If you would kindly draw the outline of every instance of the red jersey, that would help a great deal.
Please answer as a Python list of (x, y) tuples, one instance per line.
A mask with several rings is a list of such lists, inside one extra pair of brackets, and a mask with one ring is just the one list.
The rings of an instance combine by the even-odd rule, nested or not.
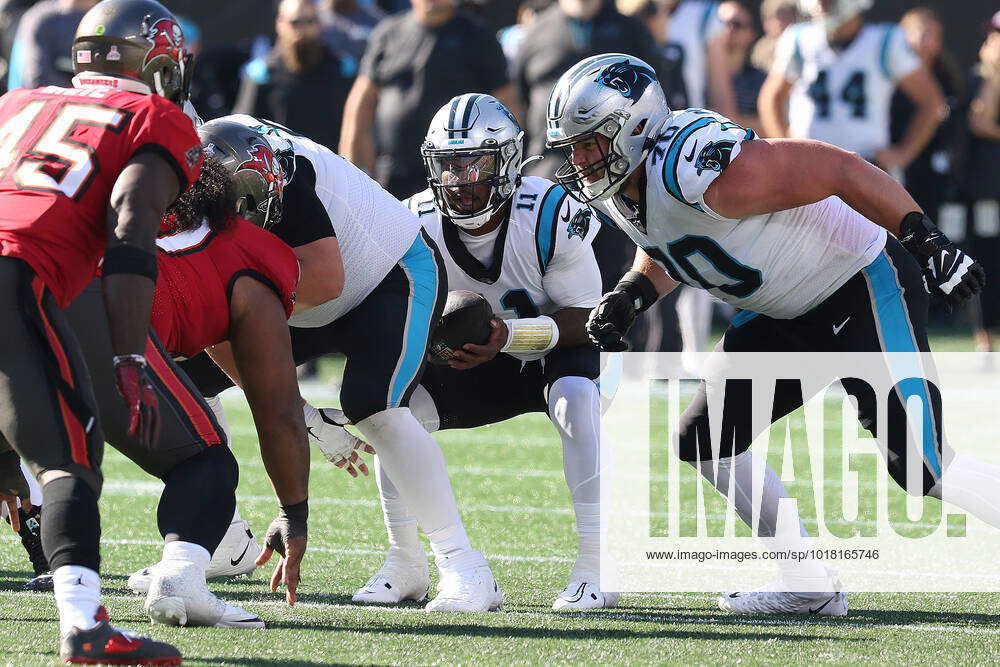
[(123, 166), (136, 154), (146, 150), (155, 151), (172, 164), (184, 190), (198, 178), (202, 159), (200, 143), (191, 120), (174, 104), (159, 95), (131, 92), (101, 85), (76, 88), (49, 87), (14, 90), (0, 97), (0, 255), (18, 257), (27, 262), (64, 307), (92, 280), (105, 249), (108, 200)]
[(240, 275), (251, 275), (271, 287), (280, 298), (288, 317), (294, 304), (294, 291), (299, 278), (299, 265), (293, 250), (273, 234), (241, 218), (219, 232), (211, 232), (207, 224), (197, 229), (178, 233), (164, 233), (157, 239), (159, 272), (154, 298), (151, 320), (154, 331), (172, 355), (191, 357), (208, 347), (227, 340), (229, 336), (230, 318), (229, 296), (233, 284)]

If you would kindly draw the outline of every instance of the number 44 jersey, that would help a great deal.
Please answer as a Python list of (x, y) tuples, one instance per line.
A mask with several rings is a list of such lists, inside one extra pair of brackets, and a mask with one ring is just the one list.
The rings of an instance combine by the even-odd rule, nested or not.
[(480, 237), (470, 235), (455, 225), (442, 220), (429, 189), (413, 196), (406, 202), (438, 245), (447, 266), (449, 290), (466, 290), (482, 294), (489, 302), (495, 314), (502, 319), (536, 317), (569, 307), (593, 308), (601, 298), (601, 279), (591, 245), (599, 226), (591, 211), (571, 198), (563, 187), (539, 177), (524, 177), (513, 195), (508, 220), (494, 231)]
[(645, 210), (641, 217), (617, 195), (593, 205), (599, 216), (621, 228), (677, 281), (707, 290), (725, 303), (780, 319), (792, 319), (815, 307), (862, 268), (872, 262), (884, 246), (887, 232), (834, 197), (807, 206), (741, 219), (728, 219), (714, 212), (703, 200), (708, 186), (739, 156), (743, 143), (755, 140), (754, 133), (714, 113), (697, 108), (674, 112), (645, 163), (646, 175)]
[(106, 222), (110, 193), (124, 165), (143, 150), (158, 153), (173, 167), (182, 191), (198, 178), (202, 157), (201, 146), (192, 122), (176, 105), (157, 95), (119, 90), (106, 84), (73, 88), (47, 87), (31, 90), (15, 90), (0, 97), (0, 255), (19, 257), (29, 264), (64, 308), (93, 278), (106, 244)]

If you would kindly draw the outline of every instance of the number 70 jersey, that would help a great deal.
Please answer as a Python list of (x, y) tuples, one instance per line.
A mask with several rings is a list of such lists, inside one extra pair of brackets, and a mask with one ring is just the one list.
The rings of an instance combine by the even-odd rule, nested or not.
[(617, 197), (591, 205), (605, 221), (617, 225), (676, 281), (707, 290), (725, 303), (780, 319), (792, 319), (815, 307), (861, 269), (873, 261), (885, 245), (886, 232), (835, 197), (793, 209), (741, 219), (727, 219), (711, 209), (704, 199), (707, 188), (740, 154), (744, 142), (756, 140), (754, 133), (715, 113), (697, 108), (674, 112), (645, 163), (646, 175), (645, 216), (630, 215), (620, 207)]

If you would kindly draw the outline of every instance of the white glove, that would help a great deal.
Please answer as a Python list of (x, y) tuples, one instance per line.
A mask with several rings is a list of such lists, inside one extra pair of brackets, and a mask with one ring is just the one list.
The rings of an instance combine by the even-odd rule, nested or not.
[(367, 476), (369, 471), (364, 461), (359, 457), (357, 449), (375, 455), (375, 449), (346, 430), (345, 426), (351, 423), (340, 409), (332, 408), (316, 408), (307, 402), (303, 409), (307, 431), (326, 459), (335, 465), (344, 469), (353, 477), (357, 477), (359, 472)]

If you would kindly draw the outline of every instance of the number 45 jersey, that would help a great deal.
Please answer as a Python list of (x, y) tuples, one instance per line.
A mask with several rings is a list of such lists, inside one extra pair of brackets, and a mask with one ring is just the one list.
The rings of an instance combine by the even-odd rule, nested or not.
[(124, 165), (140, 152), (151, 151), (163, 157), (173, 167), (182, 192), (198, 177), (203, 153), (192, 122), (176, 105), (157, 95), (128, 92), (104, 84), (74, 88), (46, 87), (33, 90), (15, 90), (0, 97), (0, 255), (18, 257), (27, 262), (64, 308), (93, 278), (106, 245), (106, 222), (110, 193)]
[(568, 307), (593, 308), (601, 298), (601, 279), (591, 245), (599, 226), (590, 209), (581, 205), (566, 193), (563, 187), (539, 177), (524, 177), (512, 197), (510, 218), (496, 230), (481, 237), (472, 236), (451, 223), (442, 222), (430, 189), (412, 196), (406, 203), (417, 215), (440, 249), (446, 265), (450, 290), (466, 290), (482, 294), (489, 302), (497, 317), (503, 319), (537, 317)]
[(726, 303), (779, 319), (792, 319), (814, 308), (862, 268), (873, 262), (885, 244), (886, 232), (835, 197), (793, 209), (741, 219), (728, 219), (714, 212), (703, 199), (708, 186), (739, 156), (743, 143), (755, 140), (754, 133), (714, 113), (697, 108), (674, 112), (645, 163), (646, 184), (644, 217), (622, 203), (620, 195), (592, 204), (599, 216), (616, 224), (676, 281), (705, 289)]

